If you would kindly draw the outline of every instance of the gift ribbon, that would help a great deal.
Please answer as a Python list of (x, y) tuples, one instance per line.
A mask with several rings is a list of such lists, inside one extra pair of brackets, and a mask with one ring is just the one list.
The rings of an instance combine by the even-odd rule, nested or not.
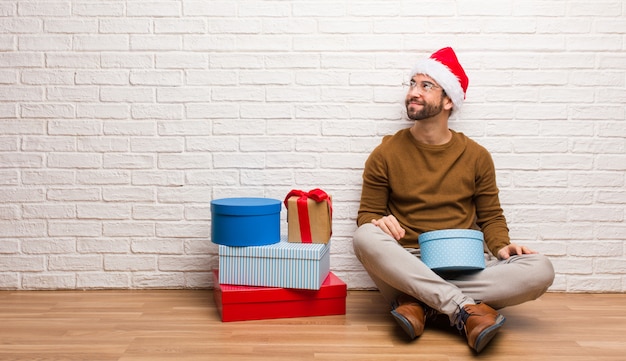
[(293, 190), (289, 192), (284, 201), (285, 206), (288, 210), (288, 199), (294, 196), (298, 196), (297, 203), (298, 217), (300, 228), (300, 232), (302, 243), (312, 243), (311, 231), (310, 226), (307, 200), (311, 199), (318, 203), (320, 202), (327, 201), (329, 205), (329, 211), (332, 220), (332, 206), (331, 199), (326, 192), (318, 188), (306, 192), (299, 190)]

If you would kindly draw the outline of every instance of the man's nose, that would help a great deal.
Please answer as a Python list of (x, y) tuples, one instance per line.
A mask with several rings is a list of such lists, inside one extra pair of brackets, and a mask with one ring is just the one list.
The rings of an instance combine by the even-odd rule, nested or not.
[(413, 86), (415, 87), (409, 87), (408, 92), (409, 95), (417, 97), (421, 97), (423, 94), (422, 90), (417, 86)]

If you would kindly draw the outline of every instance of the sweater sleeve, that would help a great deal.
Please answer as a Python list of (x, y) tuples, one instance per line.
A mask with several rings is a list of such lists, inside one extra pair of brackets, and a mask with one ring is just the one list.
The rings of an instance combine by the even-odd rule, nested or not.
[(385, 160), (381, 151), (382, 143), (371, 153), (366, 162), (363, 173), (363, 181), (360, 205), (357, 217), (357, 225), (360, 226), (370, 222), (374, 219), (378, 219), (388, 214), (389, 187), (387, 169)]
[(484, 155), (478, 158), (476, 178), (476, 190), (474, 198), (474, 202), (476, 209), (476, 222), (483, 232), (486, 244), (492, 254), (496, 255), (499, 250), (510, 243), (509, 230), (499, 200), (499, 191), (497, 187), (494, 163), (489, 153), (484, 149)]

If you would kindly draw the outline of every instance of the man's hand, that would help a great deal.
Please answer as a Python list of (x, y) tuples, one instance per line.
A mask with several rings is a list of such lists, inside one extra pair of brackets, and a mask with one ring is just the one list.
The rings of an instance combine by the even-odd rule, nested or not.
[(539, 252), (537, 252), (528, 248), (528, 247), (515, 244), (512, 243), (504, 247), (499, 250), (497, 256), (500, 259), (505, 260), (509, 258), (513, 255), (531, 254), (535, 254)]
[(370, 221), (375, 225), (381, 229), (386, 233), (392, 236), (394, 239), (399, 240), (404, 237), (405, 233), (404, 229), (393, 215), (389, 215), (381, 218), (377, 220)]

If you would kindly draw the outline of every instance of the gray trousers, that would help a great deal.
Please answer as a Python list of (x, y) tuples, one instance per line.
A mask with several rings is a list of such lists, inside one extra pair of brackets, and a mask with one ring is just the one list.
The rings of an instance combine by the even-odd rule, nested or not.
[(403, 247), (392, 237), (373, 224), (364, 224), (358, 228), (353, 237), (353, 246), (356, 255), (386, 300), (391, 304), (403, 293), (413, 297), (440, 313), (448, 315), (452, 323), (457, 318), (460, 308), (467, 304), (482, 302), (496, 309), (515, 305), (538, 298), (545, 293), (554, 280), (553, 266), (547, 257), (539, 254), (529, 254), (513, 256), (506, 260), (500, 260), (487, 253), (486, 268), (478, 272), (440, 275), (428, 268), (419, 258), (419, 250), (412, 251)]

